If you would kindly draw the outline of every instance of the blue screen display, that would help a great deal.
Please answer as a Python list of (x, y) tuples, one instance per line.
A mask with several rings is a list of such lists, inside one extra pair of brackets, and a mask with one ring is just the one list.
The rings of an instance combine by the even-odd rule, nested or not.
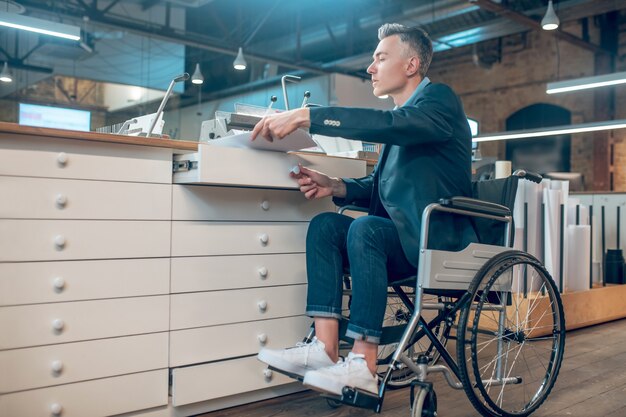
[(19, 124), (30, 126), (54, 128), (81, 131), (89, 131), (91, 115), (90, 111), (79, 110), (30, 104), (19, 103)]

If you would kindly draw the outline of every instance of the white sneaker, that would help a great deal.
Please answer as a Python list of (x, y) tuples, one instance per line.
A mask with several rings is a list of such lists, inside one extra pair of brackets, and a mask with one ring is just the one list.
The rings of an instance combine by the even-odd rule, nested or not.
[(343, 387), (347, 386), (360, 389), (374, 394), (378, 394), (378, 380), (376, 376), (372, 375), (362, 354), (355, 354), (350, 352), (346, 360), (325, 368), (310, 371), (305, 374), (303, 384), (322, 391), (338, 395), (342, 395), (342, 391)]
[(298, 375), (302, 377), (307, 371), (319, 369), (333, 365), (334, 363), (325, 351), (325, 345), (315, 337), (310, 343), (298, 342), (295, 347), (280, 350), (263, 348), (258, 352), (257, 359), (279, 370)]

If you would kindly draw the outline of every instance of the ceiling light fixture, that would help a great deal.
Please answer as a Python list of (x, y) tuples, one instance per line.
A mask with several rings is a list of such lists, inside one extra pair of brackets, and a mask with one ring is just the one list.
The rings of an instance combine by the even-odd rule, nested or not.
[(617, 73), (607, 74), (556, 82), (548, 83), (546, 93), (549, 94), (553, 94), (601, 87), (622, 84), (626, 84), (626, 72), (619, 72)]
[(197, 63), (195, 69), (195, 70), (191, 78), (191, 82), (194, 84), (199, 85), (203, 84), (204, 80), (204, 78), (201, 72), (199, 63)]
[(532, 129), (521, 131), (514, 131), (478, 136), (473, 138), (473, 142), (480, 142), (526, 138), (530, 138), (550, 136), (589, 132), (609, 130), (614, 130), (626, 128), (626, 118), (619, 120), (614, 120), (573, 125), (558, 126), (549, 128)]
[(32, 17), (9, 12), (0, 11), (0, 26), (3, 26), (53, 36), (77, 41), (81, 39), (81, 32), (79, 27)]
[(242, 47), (239, 47), (238, 53), (233, 63), (233, 67), (237, 70), (245, 70), (247, 66), (247, 63), (243, 54)]
[(554, 30), (559, 27), (560, 21), (558, 17), (555, 12), (553, 5), (553, 1), (549, 0), (547, 9), (545, 14), (541, 22), (542, 28), (547, 31)]
[(5, 83), (9, 83), (13, 81), (13, 79), (8, 67), (8, 64), (5, 60), (4, 65), (2, 70), (0, 73), (0, 81)]

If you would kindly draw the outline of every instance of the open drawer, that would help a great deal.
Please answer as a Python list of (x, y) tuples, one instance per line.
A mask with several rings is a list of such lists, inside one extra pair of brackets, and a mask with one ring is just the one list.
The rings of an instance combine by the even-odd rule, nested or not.
[(251, 149), (229, 148), (200, 143), (196, 153), (174, 155), (174, 169), (173, 182), (183, 184), (204, 184), (251, 187), (298, 189), (296, 182), (288, 174), (299, 164), (325, 173), (334, 177), (343, 177), (358, 178), (366, 175), (366, 162), (362, 160), (334, 157), (318, 154), (271, 152)]

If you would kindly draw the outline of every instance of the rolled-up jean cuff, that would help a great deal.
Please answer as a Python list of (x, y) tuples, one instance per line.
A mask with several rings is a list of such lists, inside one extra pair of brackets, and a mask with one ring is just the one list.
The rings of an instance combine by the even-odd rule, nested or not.
[(307, 306), (305, 314), (310, 317), (321, 317), (342, 319), (341, 310), (326, 306)]
[(383, 333), (379, 331), (369, 330), (349, 323), (346, 332), (346, 336), (355, 340), (359, 340), (364, 341), (370, 343), (379, 344), (382, 334)]

